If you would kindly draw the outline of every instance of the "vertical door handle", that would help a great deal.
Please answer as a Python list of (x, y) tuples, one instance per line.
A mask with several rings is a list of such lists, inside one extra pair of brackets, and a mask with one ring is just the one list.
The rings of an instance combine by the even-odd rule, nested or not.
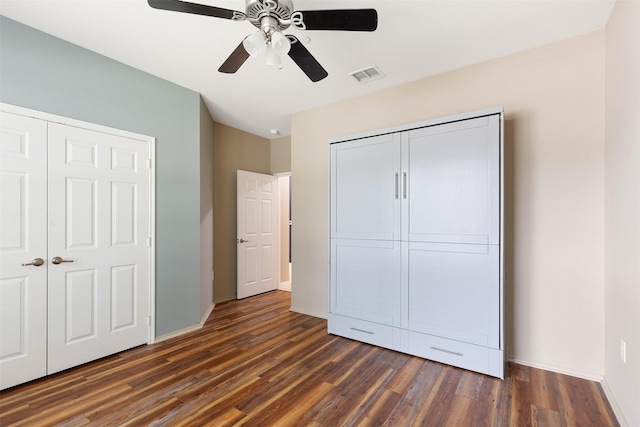
[(395, 199), (398, 199), (399, 197), (399, 174), (397, 173), (395, 173)]
[(406, 199), (407, 199), (407, 174), (405, 171), (403, 174), (403, 198)]

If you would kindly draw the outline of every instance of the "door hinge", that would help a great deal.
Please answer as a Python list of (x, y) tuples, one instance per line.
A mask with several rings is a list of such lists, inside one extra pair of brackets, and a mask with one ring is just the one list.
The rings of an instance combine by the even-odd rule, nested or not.
[(151, 159), (147, 159), (147, 165), (148, 169), (151, 169), (151, 165), (152, 165)]
[(151, 325), (151, 316), (147, 316), (147, 325)]
[(151, 237), (148, 237), (147, 241), (148, 245), (148, 247), (151, 247)]

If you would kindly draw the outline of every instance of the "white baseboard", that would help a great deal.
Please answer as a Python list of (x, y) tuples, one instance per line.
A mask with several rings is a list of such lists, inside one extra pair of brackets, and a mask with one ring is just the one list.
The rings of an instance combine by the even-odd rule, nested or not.
[(603, 374), (589, 371), (584, 371), (562, 366), (539, 362), (520, 359), (511, 355), (507, 356), (507, 360), (518, 364), (531, 367), (550, 371), (597, 382), (602, 382), (603, 378)]
[(158, 343), (173, 338), (180, 336), (187, 333), (195, 331), (201, 328), (202, 328), (202, 324), (199, 323), (192, 326), (176, 331), (157, 337), (156, 338), (154, 343)]
[(290, 308), (290, 312), (291, 311), (307, 315), (324, 319), (327, 319), (327, 313), (324, 312), (320, 312), (312, 310), (308, 310), (304, 308), (292, 305)]
[(154, 343), (158, 343), (173, 338), (201, 329), (215, 307), (215, 303), (212, 303), (206, 313), (202, 317), (199, 323), (189, 327), (176, 331), (164, 335), (159, 337), (156, 337)]
[(617, 420), (621, 427), (631, 427), (631, 425), (626, 418), (612, 391), (607, 381), (605, 376), (601, 382), (601, 383), (606, 397), (612, 408)]
[(215, 303), (213, 302), (212, 302), (209, 308), (206, 312), (202, 317), (200, 321), (200, 325), (203, 326), (206, 322), (211, 313), (215, 307)]
[(528, 361), (516, 358), (512, 356), (508, 356), (508, 361), (527, 366), (546, 370), (597, 382), (601, 384), (606, 398), (610, 405), (621, 427), (631, 427), (631, 424), (627, 420), (611, 389), (608, 384), (605, 376), (604, 375), (588, 371), (579, 370), (542, 363)]
[(291, 292), (291, 281), (287, 281), (285, 282), (280, 282), (278, 286), (278, 290), (281, 290)]

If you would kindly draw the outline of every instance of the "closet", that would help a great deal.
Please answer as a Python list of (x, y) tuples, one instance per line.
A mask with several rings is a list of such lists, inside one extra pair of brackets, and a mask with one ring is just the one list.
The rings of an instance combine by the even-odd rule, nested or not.
[(0, 390), (152, 341), (152, 212), (152, 138), (23, 109), (3, 104), (0, 114), (0, 293)]
[(503, 109), (493, 108), (369, 133), (330, 140), (330, 293), (328, 327), (330, 333), (502, 378), (503, 374), (503, 240), (502, 189)]

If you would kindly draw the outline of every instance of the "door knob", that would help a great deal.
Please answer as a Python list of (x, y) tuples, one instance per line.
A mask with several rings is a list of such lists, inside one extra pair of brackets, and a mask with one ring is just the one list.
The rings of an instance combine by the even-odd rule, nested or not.
[(247, 240), (245, 240), (241, 238), (242, 239), (237, 240), (237, 243), (241, 243), (250, 242)]
[(57, 257), (52, 258), (51, 262), (57, 265), (66, 262), (75, 262), (72, 260), (66, 260), (61, 257), (55, 256)]
[(38, 267), (36, 266), (40, 266), (44, 264), (44, 260), (41, 258), (35, 258), (32, 262), (28, 263), (23, 263), (22, 266), (28, 266), (32, 265)]

